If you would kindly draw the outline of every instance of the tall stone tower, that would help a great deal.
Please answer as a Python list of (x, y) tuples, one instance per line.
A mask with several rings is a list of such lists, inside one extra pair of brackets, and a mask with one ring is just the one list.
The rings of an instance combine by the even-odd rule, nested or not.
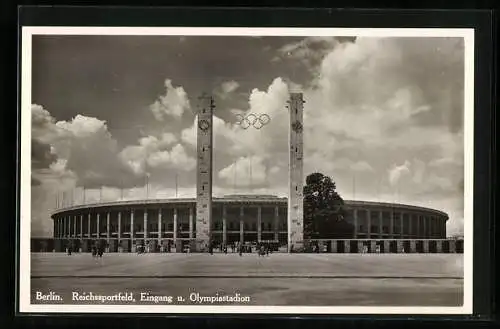
[(289, 181), (288, 206), (288, 251), (290, 252), (292, 248), (295, 249), (302, 246), (303, 238), (303, 104), (304, 102), (302, 93), (291, 93), (288, 106), (290, 119), (289, 136)]
[(212, 205), (212, 176), (213, 154), (213, 119), (214, 101), (211, 96), (204, 95), (200, 97), (201, 104), (198, 112), (197, 133), (197, 181), (196, 204), (196, 244), (195, 249), (199, 251), (204, 250), (208, 245), (211, 239)]

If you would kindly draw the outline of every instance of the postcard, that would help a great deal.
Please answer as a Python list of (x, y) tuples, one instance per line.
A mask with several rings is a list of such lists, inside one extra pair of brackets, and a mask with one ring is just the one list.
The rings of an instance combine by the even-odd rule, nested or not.
[(413, 314), (471, 314), (472, 308), (474, 33), (472, 29), (222, 28), (127, 27), (57, 27), (23, 26), (22, 30), (21, 87), (21, 210), (20, 227), (19, 312), (39, 313), (134, 313)]

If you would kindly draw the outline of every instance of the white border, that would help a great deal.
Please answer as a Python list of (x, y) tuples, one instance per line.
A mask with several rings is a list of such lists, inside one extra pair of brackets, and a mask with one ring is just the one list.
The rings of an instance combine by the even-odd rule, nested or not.
[[(19, 283), (19, 312), (76, 313), (190, 313), (217, 314), (223, 313), (268, 314), (472, 314), (473, 277), (473, 188), (474, 134), (473, 130), (474, 118), (474, 29), (368, 29), (346, 28), (222, 28), (152, 27), (22, 27), (21, 118), (21, 151), (20, 200)], [(380, 307), (276, 306), (193, 306), (171, 305), (55, 305), (31, 304), (31, 282), (30, 233), (31, 222), (31, 57), (32, 35), (126, 35), (231, 36), (346, 36), (373, 37), (463, 37), (465, 47), (464, 60), (464, 222), (464, 303), (462, 307)]]

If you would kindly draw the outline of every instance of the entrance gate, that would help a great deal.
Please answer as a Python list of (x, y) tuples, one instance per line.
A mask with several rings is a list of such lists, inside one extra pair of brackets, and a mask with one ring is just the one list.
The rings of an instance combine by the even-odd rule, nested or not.
[(411, 250), (411, 244), (409, 240), (404, 240), (403, 243), (403, 248), (405, 253), (409, 253), (413, 252)]
[(429, 243), (429, 253), (437, 253), (437, 241), (433, 240), (430, 240)]
[(351, 240), (349, 241), (350, 245), (350, 252), (353, 253), (357, 253), (359, 252), (358, 248), (358, 244), (357, 241), (353, 240)]
[(393, 240), (389, 242), (389, 248), (390, 253), (397, 253), (397, 241), (396, 241)]
[(416, 242), (416, 252), (419, 253), (423, 253), (424, 251), (423, 241), (419, 240), (417, 241)]
[(443, 253), (449, 253), (450, 249), (449, 241), (446, 240), (442, 242), (442, 249)]

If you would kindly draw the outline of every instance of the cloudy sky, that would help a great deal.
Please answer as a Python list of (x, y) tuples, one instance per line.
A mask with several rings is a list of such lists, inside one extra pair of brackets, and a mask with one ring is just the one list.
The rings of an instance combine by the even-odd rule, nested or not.
[[(244, 37), (113, 36), (33, 36), (32, 85), (32, 236), (48, 236), (52, 230), (50, 214), (64, 193), (65, 202), (82, 203), (84, 192), (87, 202), (150, 197), (194, 197), (196, 160), (195, 114), (202, 92), (213, 93), (216, 105), (214, 123), (214, 195), (253, 193), (287, 195), (287, 138), (288, 128), (286, 102), (290, 88), (302, 90), (305, 98), (304, 119), (305, 175), (317, 171), (332, 176), (342, 197), (348, 199), (396, 202), (432, 207), (450, 214), (448, 233), (462, 232), (463, 222), (463, 129), (464, 47), (462, 38)], [(237, 113), (269, 114), (271, 122), (262, 129), (243, 129), (235, 123)]]

